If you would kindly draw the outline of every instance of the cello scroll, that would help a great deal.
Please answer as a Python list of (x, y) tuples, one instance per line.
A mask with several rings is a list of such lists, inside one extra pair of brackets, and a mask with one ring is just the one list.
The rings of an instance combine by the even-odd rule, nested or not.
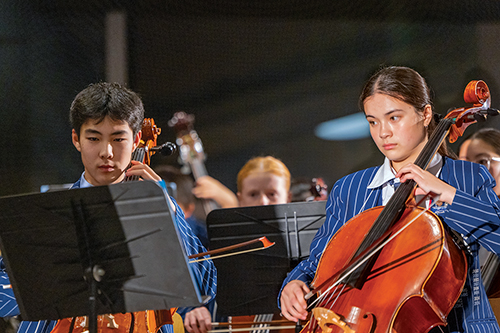
[(490, 107), (491, 103), (491, 98), (488, 86), (483, 80), (472, 80), (466, 87), (464, 91), (464, 102), (474, 105), (471, 107), (464, 107), (455, 109), (448, 113), (445, 119), (453, 119), (454, 123), (450, 130), (449, 137), (449, 142), (454, 143), (464, 132), (468, 126), (478, 121), (485, 121), (487, 116), (494, 116), (499, 114), (499, 111)]
[[(159, 146), (157, 144), (157, 138), (161, 132), (161, 128), (157, 127), (153, 119), (151, 118), (144, 118), (142, 128), (141, 130), (142, 134), (141, 140), (139, 144), (132, 154), (132, 160), (142, 162), (143, 164), (150, 165), (151, 160), (151, 156), (158, 152), (165, 156), (171, 155), (175, 152), (176, 148), (175, 143), (167, 142)], [(123, 181), (134, 181), (139, 180), (139, 176), (127, 176)]]

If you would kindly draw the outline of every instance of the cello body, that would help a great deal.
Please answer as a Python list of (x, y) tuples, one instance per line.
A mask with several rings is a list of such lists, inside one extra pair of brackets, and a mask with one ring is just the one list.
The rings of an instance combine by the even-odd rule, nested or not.
[[(142, 332), (155, 333), (165, 324), (174, 324), (174, 329), (179, 322), (174, 322), (173, 317), (175, 315), (180, 316), (175, 313), (176, 308), (168, 310), (163, 310), (155, 311), (151, 310), (128, 313), (119, 313), (112, 315), (99, 315), (97, 321), (97, 333), (144, 333)], [(51, 333), (82, 333), (89, 332), (89, 321), (87, 317), (76, 317), (72, 318), (67, 318), (59, 320)], [(182, 326), (182, 318), (178, 318), (178, 320)]]
[[(446, 318), (460, 295), (466, 279), (467, 267), (465, 255), (446, 232), (439, 218), (431, 212), (426, 212), (381, 249), (368, 267), (361, 286), (355, 287), (351, 284), (342, 282), (330, 291), (328, 296), (317, 305), (334, 313), (337, 320), (324, 320), (328, 316), (323, 313), (315, 316), (303, 329), (303, 333), (328, 331), (324, 333), (351, 332), (397, 332), (401, 333), (426, 332), (437, 325), (446, 325)], [(383, 207), (376, 207), (367, 210), (348, 221), (330, 240), (319, 262), (317, 272), (311, 286), (319, 286), (327, 279), (343, 269), (353, 259), (352, 255), (368, 232)], [(395, 223), (392, 233), (405, 225), (421, 212), (423, 208), (417, 207), (407, 207), (402, 218)]]

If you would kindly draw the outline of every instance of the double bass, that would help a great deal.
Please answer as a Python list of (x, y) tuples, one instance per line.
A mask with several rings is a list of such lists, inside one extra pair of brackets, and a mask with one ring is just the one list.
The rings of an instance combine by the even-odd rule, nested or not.
[[(190, 170), (195, 180), (199, 179), (200, 177), (208, 175), (205, 165), (206, 157), (201, 139), (194, 128), (194, 115), (181, 111), (177, 111), (173, 116), (169, 122), (169, 126), (175, 130), (177, 138), (176, 142), (179, 148), (179, 154), (181, 162), (184, 166)], [(263, 333), (275, 329), (285, 332), (287, 330), (295, 330), (295, 324), (286, 320), (276, 320), (279, 315), (270, 313), (271, 314), (263, 314), (240, 316), (228, 316), (228, 322), (222, 323), (212, 323), (218, 332), (229, 332), (250, 331)], [(220, 208), (215, 201), (202, 199), (203, 209), (206, 216), (213, 210)], [(211, 255), (218, 252), (220, 249), (209, 251)], [(202, 256), (208, 253), (203, 253), (192, 257)], [(241, 246), (241, 243), (236, 246)]]
[[(173, 115), (172, 119), (168, 122), (169, 126), (175, 130), (177, 137), (176, 141), (179, 148), (179, 154), (181, 161), (185, 168), (188, 168), (191, 172), (195, 181), (201, 177), (208, 175), (205, 165), (206, 156), (204, 150), (202, 142), (194, 128), (194, 115), (182, 111), (178, 111)], [(220, 208), (214, 200), (201, 199), (205, 215), (208, 215), (212, 210)]]
[(313, 178), (311, 182), (311, 186), (310, 190), (313, 195), (313, 201), (322, 201), (327, 200), (328, 196), (328, 188), (326, 184), (322, 178)]
[[(339, 229), (327, 245), (319, 262), (314, 279), (311, 284), (312, 290), (305, 299), (317, 296), (311, 319), (301, 332), (312, 333), (396, 332), (401, 333), (426, 332), (435, 326), (446, 325), (446, 318), (461, 294), (467, 276), (467, 263), (465, 253), (456, 236), (450, 233), (435, 214), (410, 200), (416, 186), (416, 181), (409, 180), (399, 186), (385, 207), (374, 207), (355, 216)], [(464, 90), (465, 103), (473, 103), (472, 107), (454, 109), (440, 122), (414, 163), (425, 170), (448, 133), (450, 142), (456, 141), (470, 124), (489, 115), (498, 115), (498, 110), (490, 109), (490, 95), (487, 85), (482, 81), (471, 81)]]

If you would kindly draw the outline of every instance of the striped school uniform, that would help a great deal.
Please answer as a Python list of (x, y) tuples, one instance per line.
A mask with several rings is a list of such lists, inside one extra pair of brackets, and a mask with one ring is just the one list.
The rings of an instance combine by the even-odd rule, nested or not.
[[(436, 327), (430, 332), (469, 332), (480, 333), (493, 332), (500, 333), (500, 329), (492, 311), (481, 280), (478, 254), (480, 245), (497, 254), (500, 254), (500, 201), (493, 189), (496, 183), (485, 167), (470, 162), (453, 160), (444, 156), (438, 176), (439, 178), (457, 189), (453, 203), (449, 205), (433, 206), (432, 210), (447, 226), (461, 234), (468, 247), (467, 255), (468, 263), (467, 279), (462, 293), (448, 317), (448, 325), (444, 327)], [(350, 219), (365, 210), (383, 204), (383, 191), (387, 187), (387, 183), (371, 188), (369, 186), (377, 175), (382, 166), (366, 169), (346, 176), (336, 182), (329, 196), (326, 206), (326, 221), (318, 231), (310, 246), (310, 256), (299, 264), (286, 278), (282, 287), (292, 280), (297, 279), (309, 284), (314, 277), (319, 260), (331, 237)], [(389, 163), (387, 158), (385, 164)]]

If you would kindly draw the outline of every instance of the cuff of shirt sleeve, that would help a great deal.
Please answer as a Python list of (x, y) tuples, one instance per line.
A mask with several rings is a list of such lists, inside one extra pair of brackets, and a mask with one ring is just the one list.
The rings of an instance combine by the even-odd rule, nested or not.
[(457, 189), (452, 204), (443, 203), (440, 205), (436, 205), (433, 210), (436, 214), (444, 219), (449, 219), (454, 220), (459, 219), (463, 219), (463, 209), (460, 209), (460, 207), (465, 206), (469, 206), (473, 204), (473, 200), (467, 195), (463, 192)]
[(473, 211), (473, 207), (480, 209), (481, 204), (477, 202), (479, 200), (457, 189), (452, 204), (443, 204), (442, 208), (438, 207), (434, 210), (436, 214), (443, 218), (446, 224), (463, 236), (465, 241), (468, 243), (472, 240), (467, 240), (468, 237), (476, 238), (480, 237), (480, 228), (475, 230), (474, 235), (468, 232), (460, 225), (460, 221), (464, 221), (464, 217), (473, 220), (482, 220), (486, 217), (480, 215), (485, 212)]

